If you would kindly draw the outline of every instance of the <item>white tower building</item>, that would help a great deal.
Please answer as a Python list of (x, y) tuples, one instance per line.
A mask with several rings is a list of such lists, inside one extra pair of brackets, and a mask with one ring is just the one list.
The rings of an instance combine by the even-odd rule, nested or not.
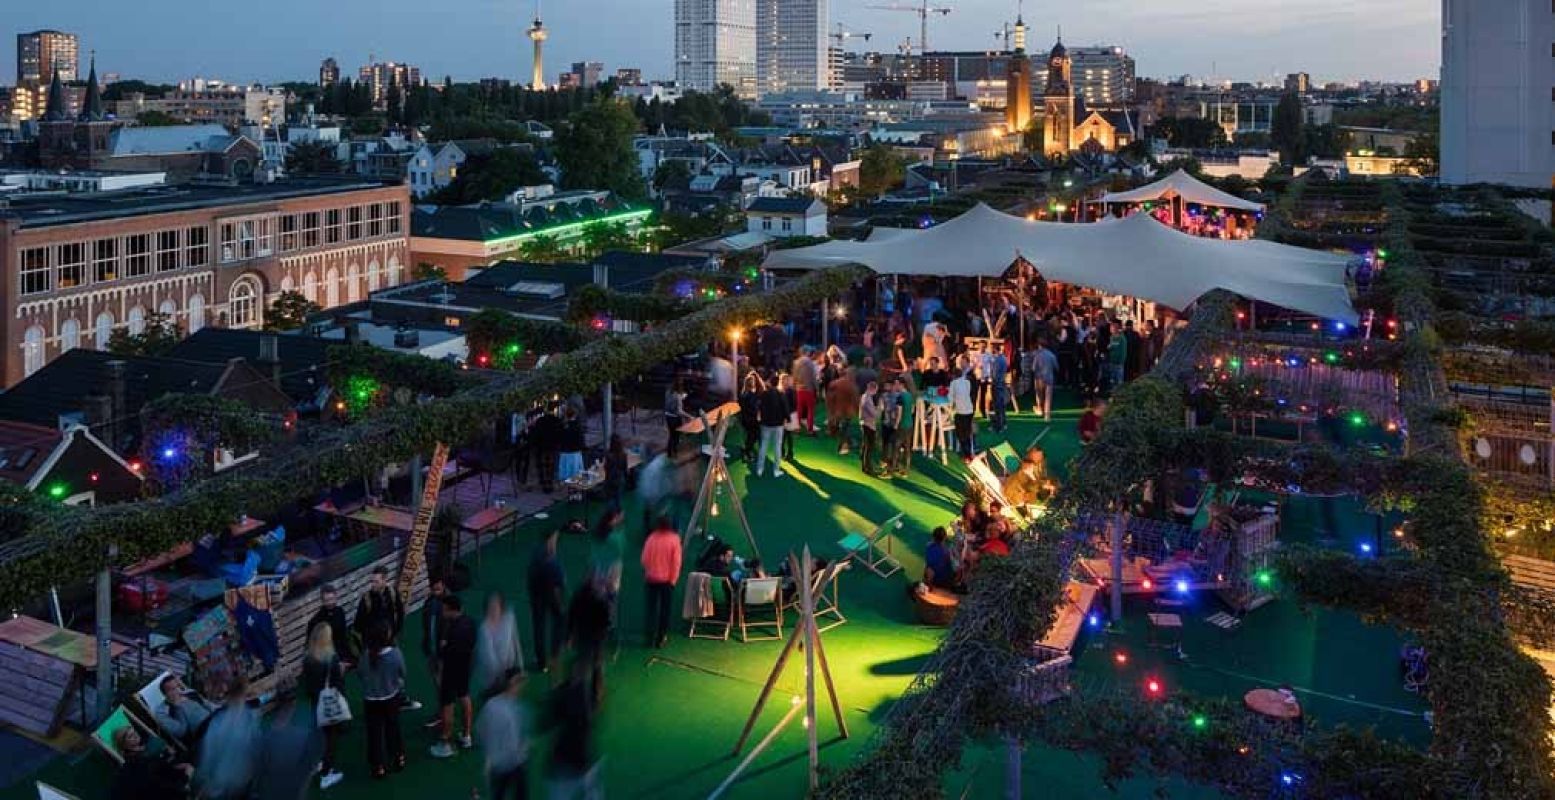
[(1440, 136), (1442, 182), (1451, 184), (1496, 183), (1549, 189), (1555, 176), (1555, 60), (1550, 51), (1555, 42), (1555, 15), (1548, 0), (1443, 0)]
[(812, 92), (826, 89), (829, 82), (828, 29), (829, 17), (829, 0), (756, 0), (757, 74), (758, 93), (762, 96), (792, 92)]
[(742, 98), (754, 99), (756, 84), (756, 0), (675, 0), (674, 9), (675, 40), (675, 80), (684, 89), (708, 92), (723, 83), (733, 87)]

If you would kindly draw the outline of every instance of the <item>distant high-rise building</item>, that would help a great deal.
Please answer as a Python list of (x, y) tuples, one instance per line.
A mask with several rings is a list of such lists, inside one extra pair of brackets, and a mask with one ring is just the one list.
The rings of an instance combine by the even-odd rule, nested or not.
[(1006, 113), (1007, 130), (1013, 134), (1023, 133), (1029, 127), (1032, 117), (1031, 63), (1026, 51), (1026, 28), (1022, 18), (1018, 15), (1013, 32), (1013, 51), (1008, 63)]
[(1443, 0), (1442, 70), (1440, 88), (1440, 173), (1444, 184), (1495, 183), (1549, 189), (1555, 176), (1555, 107), (1550, 89), (1555, 86), (1555, 60), (1551, 56), (1551, 42), (1555, 42), (1555, 15), (1544, 0), (1502, 0), (1498, 2), (1467, 2)]
[(341, 74), (337, 61), (331, 57), (323, 60), (319, 70), (319, 85), (324, 88), (328, 88), (335, 85), (340, 82)]
[(1069, 51), (1073, 89), (1075, 94), (1083, 98), (1087, 105), (1099, 107), (1116, 107), (1126, 105), (1132, 101), (1136, 69), (1134, 59), (1120, 47), (1114, 46), (1076, 47)]
[(625, 86), (638, 86), (642, 85), (642, 71), (638, 68), (618, 68), (615, 73), (615, 78), (618, 85)]
[(582, 77), (580, 74), (570, 71), (558, 73), (558, 79), (556, 85), (556, 89), (565, 90), (582, 88)]
[(753, 98), (756, 78), (756, 0), (675, 0), (674, 11), (675, 39), (675, 79), (680, 88), (706, 92), (724, 84), (734, 87), (742, 97)]
[(571, 73), (577, 77), (577, 85), (582, 88), (593, 88), (598, 85), (604, 66), (602, 62), (574, 62), (571, 66)]
[(1302, 95), (1309, 93), (1311, 85), (1309, 73), (1299, 72), (1288, 74), (1285, 79), (1284, 88), (1286, 92)]
[(45, 85), (51, 82), (57, 69), (61, 80), (66, 83), (77, 82), (79, 69), (79, 41), (76, 34), (47, 30), (17, 34), (17, 85), (32, 83)]
[(549, 33), (544, 27), (540, 14), (539, 2), (536, 0), (535, 16), (531, 25), (526, 34), (532, 43), (532, 71), (530, 88), (538, 92), (545, 88), (543, 63), (543, 50), (544, 42), (548, 39)]
[(757, 0), (756, 19), (756, 78), (758, 93), (763, 96), (796, 91), (815, 91), (827, 88), (830, 78), (828, 47), (829, 0)]
[(390, 85), (398, 85), (403, 89), (422, 85), (422, 78), (419, 68), (407, 64), (392, 62), (377, 62), (359, 68), (359, 81), (368, 85), (375, 105), (381, 106), (386, 102)]

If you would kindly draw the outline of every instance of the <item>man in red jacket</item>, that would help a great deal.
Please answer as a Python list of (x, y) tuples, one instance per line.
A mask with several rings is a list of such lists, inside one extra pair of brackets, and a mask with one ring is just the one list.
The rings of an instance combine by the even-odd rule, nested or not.
[(674, 590), (682, 565), (681, 535), (673, 528), (668, 518), (661, 515), (645, 541), (641, 556), (646, 585), (648, 643), (650, 647), (663, 648), (668, 634)]

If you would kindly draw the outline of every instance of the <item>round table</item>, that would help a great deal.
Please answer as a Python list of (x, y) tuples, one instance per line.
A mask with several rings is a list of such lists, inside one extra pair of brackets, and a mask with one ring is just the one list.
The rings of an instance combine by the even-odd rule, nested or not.
[(959, 605), (959, 596), (952, 592), (936, 587), (930, 587), (923, 591), (914, 593), (915, 606), (918, 617), (923, 624), (933, 626), (948, 626), (955, 616)]
[(1300, 719), (1302, 715), (1301, 707), (1294, 697), (1280, 691), (1271, 689), (1254, 689), (1244, 694), (1244, 702), (1247, 708), (1257, 714), (1277, 720), (1288, 721)]

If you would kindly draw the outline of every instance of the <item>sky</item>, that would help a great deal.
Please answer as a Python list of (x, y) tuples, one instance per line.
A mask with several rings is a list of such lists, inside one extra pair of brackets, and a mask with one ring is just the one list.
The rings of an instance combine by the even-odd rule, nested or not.
[[(534, 12), (534, 0), (258, 0), (76, 0), (59, 4), (0, 0), (0, 30), (9, 46), (0, 52), (0, 84), (15, 81), (14, 39), (8, 33), (50, 28), (79, 33), (84, 51), (96, 49), (101, 71), (165, 83), (196, 76), (248, 82), (316, 79), (319, 61), (333, 55), (350, 74), (371, 56), (419, 65), (429, 80), (527, 76), (531, 45), (522, 34)], [(1046, 50), (1061, 26), (1067, 45), (1120, 44), (1135, 57), (1140, 76), (1269, 81), (1290, 72), (1307, 71), (1319, 82), (1370, 79), (1402, 81), (1438, 76), (1440, 60), (1439, 2), (1432, 0), (1071, 0), (1062, 4), (1032, 1), (1023, 6), (1033, 49)], [(542, 13), (550, 32), (545, 69), (551, 77), (576, 60), (604, 61), (608, 73), (619, 67), (641, 67), (646, 77), (671, 77), (673, 0), (550, 0)], [(1015, 0), (929, 0), (953, 11), (930, 19), (929, 43), (933, 49), (990, 49), (1000, 46), (994, 33), (1015, 16)], [(870, 42), (848, 41), (849, 49), (894, 50), (906, 37), (919, 38), (916, 13), (866, 8), (917, 0), (830, 0), (832, 21), (875, 36)]]

